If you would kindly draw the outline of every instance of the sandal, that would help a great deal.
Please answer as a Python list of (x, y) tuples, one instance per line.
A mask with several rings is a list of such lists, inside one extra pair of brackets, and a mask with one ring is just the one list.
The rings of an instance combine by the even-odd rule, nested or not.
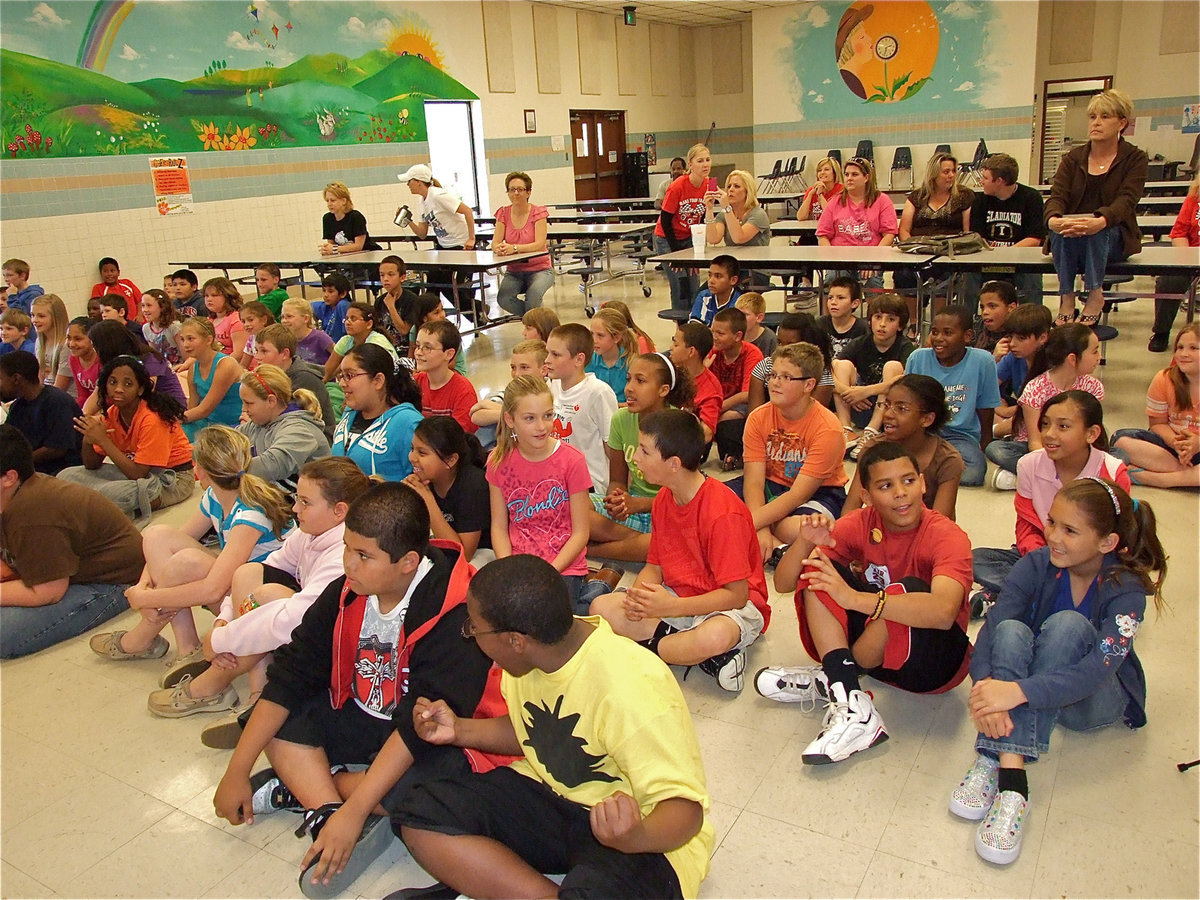
[(1074, 322), (1076, 318), (1077, 312), (1072, 311), (1071, 315), (1061, 314), (1055, 317), (1054, 324), (1056, 326), (1062, 326)]
[(779, 546), (774, 549), (764, 565), (773, 569), (779, 565), (791, 545), (785, 544)]
[(1089, 328), (1095, 328), (1099, 323), (1101, 318), (1101, 314), (1079, 314), (1076, 319), (1076, 323), (1081, 324)]
[(89, 641), (90, 648), (99, 655), (108, 659), (120, 661), (142, 659), (157, 659), (163, 657), (169, 648), (169, 642), (160, 635), (155, 635), (154, 639), (148, 647), (141, 651), (131, 652), (123, 650), (121, 646), (121, 640), (127, 632), (123, 630), (94, 635)]

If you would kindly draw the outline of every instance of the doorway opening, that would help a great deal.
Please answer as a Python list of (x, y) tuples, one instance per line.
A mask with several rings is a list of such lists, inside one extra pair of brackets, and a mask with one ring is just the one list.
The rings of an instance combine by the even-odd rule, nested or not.
[(1087, 141), (1087, 107), (1092, 96), (1113, 86), (1113, 75), (1077, 79), (1049, 81), (1044, 83), (1042, 108), (1039, 162), (1040, 183), (1046, 184), (1052, 181), (1062, 157), (1079, 143)]
[(457, 194), (463, 202), (478, 213), (483, 209), (490, 209), (486, 173), (482, 167), (485, 158), (482, 143), (483, 131), (479, 101), (427, 101), (424, 105), (430, 161), (434, 173), (443, 186)]

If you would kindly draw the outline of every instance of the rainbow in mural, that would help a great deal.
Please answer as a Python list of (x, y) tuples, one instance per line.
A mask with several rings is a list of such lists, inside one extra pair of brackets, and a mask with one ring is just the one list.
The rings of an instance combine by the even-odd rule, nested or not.
[(81, 68), (98, 71), (103, 71), (114, 42), (117, 32), (134, 7), (134, 0), (101, 0), (95, 4), (77, 55), (76, 65)]

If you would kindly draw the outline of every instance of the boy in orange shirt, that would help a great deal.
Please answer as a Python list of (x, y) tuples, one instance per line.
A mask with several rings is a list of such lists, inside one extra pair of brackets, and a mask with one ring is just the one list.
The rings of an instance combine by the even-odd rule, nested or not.
[(820, 512), (836, 519), (845, 501), (845, 485), (848, 479), (842, 462), (845, 446), (838, 417), (811, 398), (825, 366), (820, 351), (812, 344), (798, 343), (779, 347), (772, 358), (772, 371), (768, 382), (770, 402), (753, 411), (745, 422), (745, 473), (742, 495), (752, 513), (764, 559), (769, 558), (774, 566), (787, 546), (772, 552), (778, 542), (788, 546), (800, 538), (800, 516)]
[(479, 426), (472, 421), (470, 414), (478, 399), (472, 383), (464, 376), (454, 370), (454, 363), (461, 349), (461, 337), (456, 327), (448, 320), (440, 319), (427, 322), (420, 327), (414, 347), (416, 370), (415, 381), (421, 392), (423, 414), (426, 418), (440, 415), (451, 416), (469, 433), (475, 433)]

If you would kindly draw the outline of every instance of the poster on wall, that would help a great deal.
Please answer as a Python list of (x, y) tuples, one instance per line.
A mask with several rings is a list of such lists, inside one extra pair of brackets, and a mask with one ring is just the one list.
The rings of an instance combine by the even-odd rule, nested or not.
[(56, 0), (5, 0), (0, 29), (0, 130), (9, 158), (80, 157), (136, 153), (153, 155), (426, 141), (424, 100), (475, 100), (478, 96), (452, 76), (430, 23), (415, 12), (392, 2), (309, 0), (305, 2), (178, 0), (168, 3), (137, 3), (127, 0), (85, 3)]
[(1184, 106), (1182, 112), (1182, 133), (1189, 134), (1196, 133), (1200, 133), (1200, 102)]
[(152, 157), (149, 161), (155, 196), (156, 207), (161, 216), (189, 214), (194, 213), (194, 203), (186, 157)]
[(656, 133), (644, 133), (644, 146), (647, 157), (647, 162), (649, 166), (654, 166), (657, 162)]

